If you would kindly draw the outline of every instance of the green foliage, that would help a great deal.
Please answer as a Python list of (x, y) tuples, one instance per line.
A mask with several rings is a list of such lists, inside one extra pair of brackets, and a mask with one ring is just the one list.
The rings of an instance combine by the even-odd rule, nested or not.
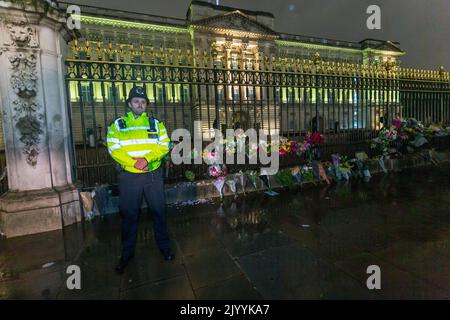
[(289, 187), (290, 189), (294, 187), (294, 182), (291, 171), (290, 169), (282, 169), (284, 170), (279, 170), (275, 175), (275, 179), (278, 183), (282, 185), (282, 186)]
[(302, 182), (306, 183), (309, 182), (315, 182), (315, 180), (314, 175), (312, 170), (302, 170)]
[(195, 180), (195, 173), (189, 170), (186, 170), (185, 172), (185, 176), (187, 179), (188, 180), (192, 182)]

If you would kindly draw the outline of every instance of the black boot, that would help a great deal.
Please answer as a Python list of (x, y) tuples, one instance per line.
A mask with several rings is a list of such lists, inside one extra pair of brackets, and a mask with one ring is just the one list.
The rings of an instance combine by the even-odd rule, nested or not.
[(125, 269), (129, 262), (133, 257), (134, 256), (130, 256), (128, 259), (120, 258), (118, 263), (115, 268), (115, 272), (118, 274), (123, 274)]
[(160, 251), (166, 261), (171, 261), (175, 259), (175, 255), (171, 250), (170, 248), (166, 249), (160, 249)]

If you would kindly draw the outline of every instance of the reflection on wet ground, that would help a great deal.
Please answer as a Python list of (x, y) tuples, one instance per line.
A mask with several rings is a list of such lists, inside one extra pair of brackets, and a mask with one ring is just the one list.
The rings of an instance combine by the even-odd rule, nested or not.
[[(263, 194), (253, 194), (236, 199), (228, 198), (221, 204), (216, 200), (196, 206), (174, 206), (169, 208), (170, 231), (176, 256), (175, 262), (164, 262), (154, 243), (151, 216), (143, 212), (140, 223), (136, 256), (122, 277), (112, 272), (120, 252), (120, 215), (111, 215), (83, 224), (72, 226), (60, 231), (0, 241), (0, 298), (7, 299), (351, 299), (449, 299), (450, 261), (450, 165), (438, 168), (416, 169), (400, 173), (374, 177), (370, 183), (343, 184), (287, 191), (273, 198)], [(81, 267), (81, 290), (68, 290), (66, 286), (66, 267), (72, 263)], [(366, 286), (368, 265), (378, 265), (381, 269), (381, 290), (368, 290)]]

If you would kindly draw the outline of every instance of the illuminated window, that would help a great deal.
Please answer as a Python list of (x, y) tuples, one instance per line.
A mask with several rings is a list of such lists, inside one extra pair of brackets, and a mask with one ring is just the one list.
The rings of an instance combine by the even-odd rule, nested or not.
[(186, 103), (190, 103), (191, 101), (191, 97), (190, 90), (189, 86), (183, 86), (183, 92), (182, 90), (184, 97), (184, 102)]
[(238, 61), (237, 56), (236, 54), (233, 54), (231, 58), (231, 68), (234, 69), (239, 69)]
[(224, 90), (223, 86), (217, 86), (217, 99), (220, 103), (224, 98)]
[(80, 95), (83, 102), (86, 103), (90, 103), (91, 101), (91, 95), (89, 83), (81, 83), (80, 88), (81, 86), (81, 91)]

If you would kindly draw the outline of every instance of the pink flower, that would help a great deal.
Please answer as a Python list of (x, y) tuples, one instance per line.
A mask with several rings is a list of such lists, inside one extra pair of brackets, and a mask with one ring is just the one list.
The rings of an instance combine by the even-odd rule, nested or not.
[(400, 128), (402, 123), (401, 119), (397, 118), (392, 121), (392, 125), (393, 125), (395, 129), (399, 129)]
[(291, 141), (290, 145), (291, 151), (292, 153), (296, 153), (298, 149), (298, 145), (297, 142), (293, 141)]

